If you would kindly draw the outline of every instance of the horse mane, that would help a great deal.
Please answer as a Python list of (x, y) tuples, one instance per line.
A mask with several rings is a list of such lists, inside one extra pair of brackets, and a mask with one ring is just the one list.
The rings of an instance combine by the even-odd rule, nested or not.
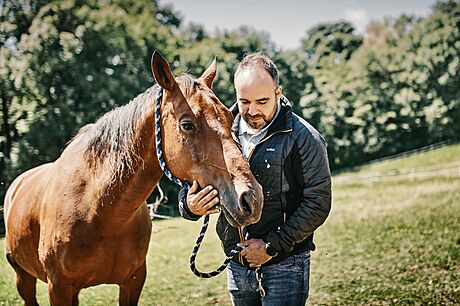
[[(140, 94), (125, 105), (116, 108), (103, 115), (93, 124), (89, 124), (81, 128), (74, 139), (84, 136), (86, 140), (85, 156), (90, 166), (94, 169), (101, 164), (114, 174), (110, 177), (109, 185), (121, 178), (126, 171), (133, 173), (138, 162), (143, 162), (142, 158), (136, 154), (141, 144), (138, 140), (138, 132), (145, 119), (146, 108), (156, 102), (153, 100), (160, 85), (156, 84)], [(184, 73), (180, 77), (183, 92), (186, 97), (191, 96), (196, 88), (197, 84), (193, 78)]]
[(96, 121), (96, 123), (87, 125), (81, 128), (74, 139), (84, 136), (86, 140), (85, 143), (86, 147), (84, 153), (91, 168), (95, 168), (99, 165), (108, 166), (110, 170), (113, 174), (110, 179), (110, 184), (121, 178), (125, 171), (133, 172), (136, 164), (143, 159), (135, 153), (141, 144), (137, 140), (138, 132), (145, 118), (146, 111), (149, 105), (154, 104), (154, 98), (158, 85), (154, 85), (133, 99), (127, 104), (116, 108), (105, 114)]

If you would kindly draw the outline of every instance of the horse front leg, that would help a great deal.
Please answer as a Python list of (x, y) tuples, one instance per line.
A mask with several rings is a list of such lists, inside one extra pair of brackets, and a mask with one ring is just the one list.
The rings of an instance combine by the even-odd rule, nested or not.
[(37, 306), (39, 305), (36, 299), (36, 278), (24, 271), (20, 272), (17, 272), (17, 281), (16, 283), (18, 291), (21, 297), (23, 298), (25, 302), (24, 306)]
[(119, 297), (119, 306), (133, 306), (138, 305), (139, 298), (146, 278), (146, 262), (144, 261), (143, 265), (133, 274), (129, 278), (124, 284), (120, 284)]
[(73, 293), (72, 300), (72, 306), (78, 306), (79, 304), (79, 292), (81, 291), (77, 291)]
[(53, 281), (48, 277), (48, 289), (50, 304), (53, 306), (69, 306), (78, 305), (78, 292), (75, 301), (74, 294), (75, 292), (72, 286), (64, 283), (60, 281)]

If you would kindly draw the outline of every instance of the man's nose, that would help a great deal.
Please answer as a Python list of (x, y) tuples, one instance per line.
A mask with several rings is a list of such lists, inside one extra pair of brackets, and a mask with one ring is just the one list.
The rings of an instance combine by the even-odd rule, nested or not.
[(248, 114), (251, 116), (253, 116), (257, 114), (258, 112), (258, 110), (256, 106), (252, 103), (249, 106), (248, 110)]

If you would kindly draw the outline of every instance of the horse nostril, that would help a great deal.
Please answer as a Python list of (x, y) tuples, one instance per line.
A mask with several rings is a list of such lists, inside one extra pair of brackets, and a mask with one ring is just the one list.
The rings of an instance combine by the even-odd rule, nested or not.
[(240, 197), (240, 206), (243, 210), (245, 212), (249, 214), (253, 213), (252, 212), (252, 208), (254, 201), (254, 197), (252, 193), (247, 191), (245, 192), (243, 192)]

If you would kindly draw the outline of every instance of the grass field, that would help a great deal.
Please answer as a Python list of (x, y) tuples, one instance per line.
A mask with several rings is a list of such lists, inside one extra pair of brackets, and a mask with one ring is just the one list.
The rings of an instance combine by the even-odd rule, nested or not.
[[(371, 184), (359, 183), (333, 186), (333, 209), (327, 221), (316, 233), (315, 239), (318, 249), (312, 253), (311, 281), (309, 305), (460, 305), (460, 175), (449, 177), (435, 177), (413, 180), (404, 179), (388, 180)], [(177, 219), (162, 221), (154, 221), (154, 231), (148, 255), (148, 276), (140, 301), (140, 305), (230, 305), (226, 289), (225, 273), (213, 279), (198, 279), (188, 269), (188, 259), (201, 223)], [(354, 174), (392, 169), (415, 168), (460, 160), (460, 145), (453, 145), (430, 152), (398, 160), (389, 161), (362, 168)], [(198, 267), (202, 270), (210, 270), (218, 266), (224, 258), (214, 230), (210, 229), (198, 257)], [(14, 285), (14, 274), (4, 257), (0, 255), (0, 305), (22, 305)], [(116, 286), (105, 285), (83, 290), (80, 296), (80, 305), (116, 305), (118, 290)], [(38, 291), (40, 305), (48, 305), (45, 284), (39, 282)]]

